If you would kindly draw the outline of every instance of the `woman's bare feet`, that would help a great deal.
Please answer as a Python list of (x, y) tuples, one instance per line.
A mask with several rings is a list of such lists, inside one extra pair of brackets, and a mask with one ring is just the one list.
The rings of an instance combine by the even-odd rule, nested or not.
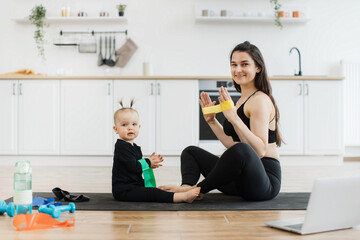
[(196, 187), (184, 192), (178, 192), (174, 194), (174, 202), (184, 202), (191, 203), (199, 196), (200, 192), (200, 187)]
[(158, 188), (165, 191), (169, 192), (173, 192), (177, 193), (184, 192), (188, 191), (194, 188), (196, 188), (196, 186), (182, 185), (183, 186), (171, 185), (162, 185), (164, 186), (159, 186)]
[(196, 197), (195, 201), (202, 200), (204, 196), (204, 193), (199, 193), (198, 197)]

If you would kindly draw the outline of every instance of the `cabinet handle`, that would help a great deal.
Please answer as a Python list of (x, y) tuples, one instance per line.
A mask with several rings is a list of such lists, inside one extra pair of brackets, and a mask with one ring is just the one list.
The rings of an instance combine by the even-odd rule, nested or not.
[(13, 95), (15, 95), (15, 91), (16, 85), (17, 84), (13, 83)]
[(19, 95), (22, 95), (22, 83), (20, 83), (19, 86)]
[(108, 83), (108, 96), (110, 96), (111, 92), (111, 88), (110, 90), (111, 85), (112, 84)]
[(309, 95), (309, 88), (308, 84), (305, 84), (304, 87), (304, 95), (307, 95), (305, 96)]
[(302, 84), (299, 84), (298, 87), (298, 95), (302, 95)]
[(150, 95), (154, 95), (154, 85), (155, 84), (151, 83), (151, 91)]
[(160, 95), (160, 83), (157, 83), (157, 95)]

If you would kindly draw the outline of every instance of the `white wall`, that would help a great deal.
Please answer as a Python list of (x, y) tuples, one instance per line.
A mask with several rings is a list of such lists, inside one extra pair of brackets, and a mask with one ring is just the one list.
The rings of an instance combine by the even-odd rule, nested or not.
[[(339, 63), (341, 59), (360, 59), (360, 2), (356, 0), (319, 0), (315, 1), (305, 0), (280, 0), (285, 9), (303, 9), (311, 20), (306, 24), (285, 25), (282, 31), (272, 23), (203, 23), (195, 22), (195, 5), (208, 5), (215, 9), (230, 8), (235, 12), (242, 11), (263, 11), (268, 13), (272, 11), (269, 0), (225, 0), (221, 1), (207, 0), (105, 0), (101, 1), (95, 0), (60, 1), (48, 0), (0, 0), (2, 8), (0, 16), (1, 42), (0, 73), (26, 68), (32, 68), (39, 72), (54, 76), (59, 68), (63, 68), (66, 74), (81, 75), (142, 75), (142, 61), (151, 59), (154, 75), (229, 75), (229, 53), (236, 44), (248, 40), (258, 46), (262, 51), (265, 58), (269, 74), (293, 74), (297, 64), (297, 56), (295, 52), (289, 57), (289, 49), (294, 46), (298, 47), (302, 54), (303, 74), (332, 75), (339, 75)], [(52, 44), (53, 38), (57, 37), (59, 30), (121, 30), (128, 29), (130, 36), (140, 47), (124, 69), (96, 66), (97, 54), (79, 54), (76, 47), (57, 47)], [(34, 27), (29, 24), (18, 24), (11, 18), (29, 15), (31, 7), (42, 2), (48, 11), (48, 16), (59, 16), (63, 5), (69, 4), (74, 15), (80, 10), (86, 10), (90, 16), (96, 16), (100, 10), (109, 11), (112, 16), (117, 14), (116, 6), (119, 2), (128, 4), (126, 15), (129, 21), (126, 25), (106, 24), (52, 24), (46, 31), (47, 46), (45, 50), (47, 61), (43, 63), (38, 55), (33, 38)], [(118, 48), (124, 41), (124, 37), (120, 35), (117, 39)]]

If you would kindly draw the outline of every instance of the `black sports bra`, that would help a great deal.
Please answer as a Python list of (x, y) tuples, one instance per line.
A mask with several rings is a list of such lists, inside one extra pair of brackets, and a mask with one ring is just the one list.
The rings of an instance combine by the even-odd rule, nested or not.
[[(234, 128), (230, 122), (225, 118), (224, 122), (223, 123), (223, 127), (225, 134), (232, 137), (234, 141), (239, 142), (240, 142), (240, 140)], [(259, 90), (257, 90), (247, 98), (245, 102), (238, 108), (237, 113), (240, 118), (249, 129), (250, 129), (250, 119), (245, 115), (244, 110), (244, 106), (247, 101)], [(270, 130), (269, 128), (268, 139), (268, 143), (275, 143), (276, 141), (276, 134), (275, 130)]]

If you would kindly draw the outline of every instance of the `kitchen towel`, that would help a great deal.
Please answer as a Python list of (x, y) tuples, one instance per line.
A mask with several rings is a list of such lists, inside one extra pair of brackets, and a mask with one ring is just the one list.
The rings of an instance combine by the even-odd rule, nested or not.
[[(203, 200), (197, 200), (190, 204), (188, 203), (167, 203), (145, 202), (129, 202), (115, 201), (111, 193), (84, 193), (92, 199), (87, 202), (80, 202), (76, 203), (76, 210), (107, 211), (212, 211), (235, 210), (305, 210), (310, 196), (310, 192), (299, 192), (289, 193), (281, 192), (276, 198), (266, 201), (246, 201), (240, 197), (232, 196), (228, 196), (221, 193), (211, 193), (205, 194)], [(35, 193), (33, 195), (47, 198), (55, 196), (52, 193)], [(8, 202), (7, 203), (12, 201), (12, 197), (8, 199), (4, 201)]]
[(129, 60), (138, 48), (137, 46), (132, 39), (128, 38), (124, 44), (116, 51), (117, 60), (116, 61), (115, 66), (119, 67), (123, 67), (127, 64)]

